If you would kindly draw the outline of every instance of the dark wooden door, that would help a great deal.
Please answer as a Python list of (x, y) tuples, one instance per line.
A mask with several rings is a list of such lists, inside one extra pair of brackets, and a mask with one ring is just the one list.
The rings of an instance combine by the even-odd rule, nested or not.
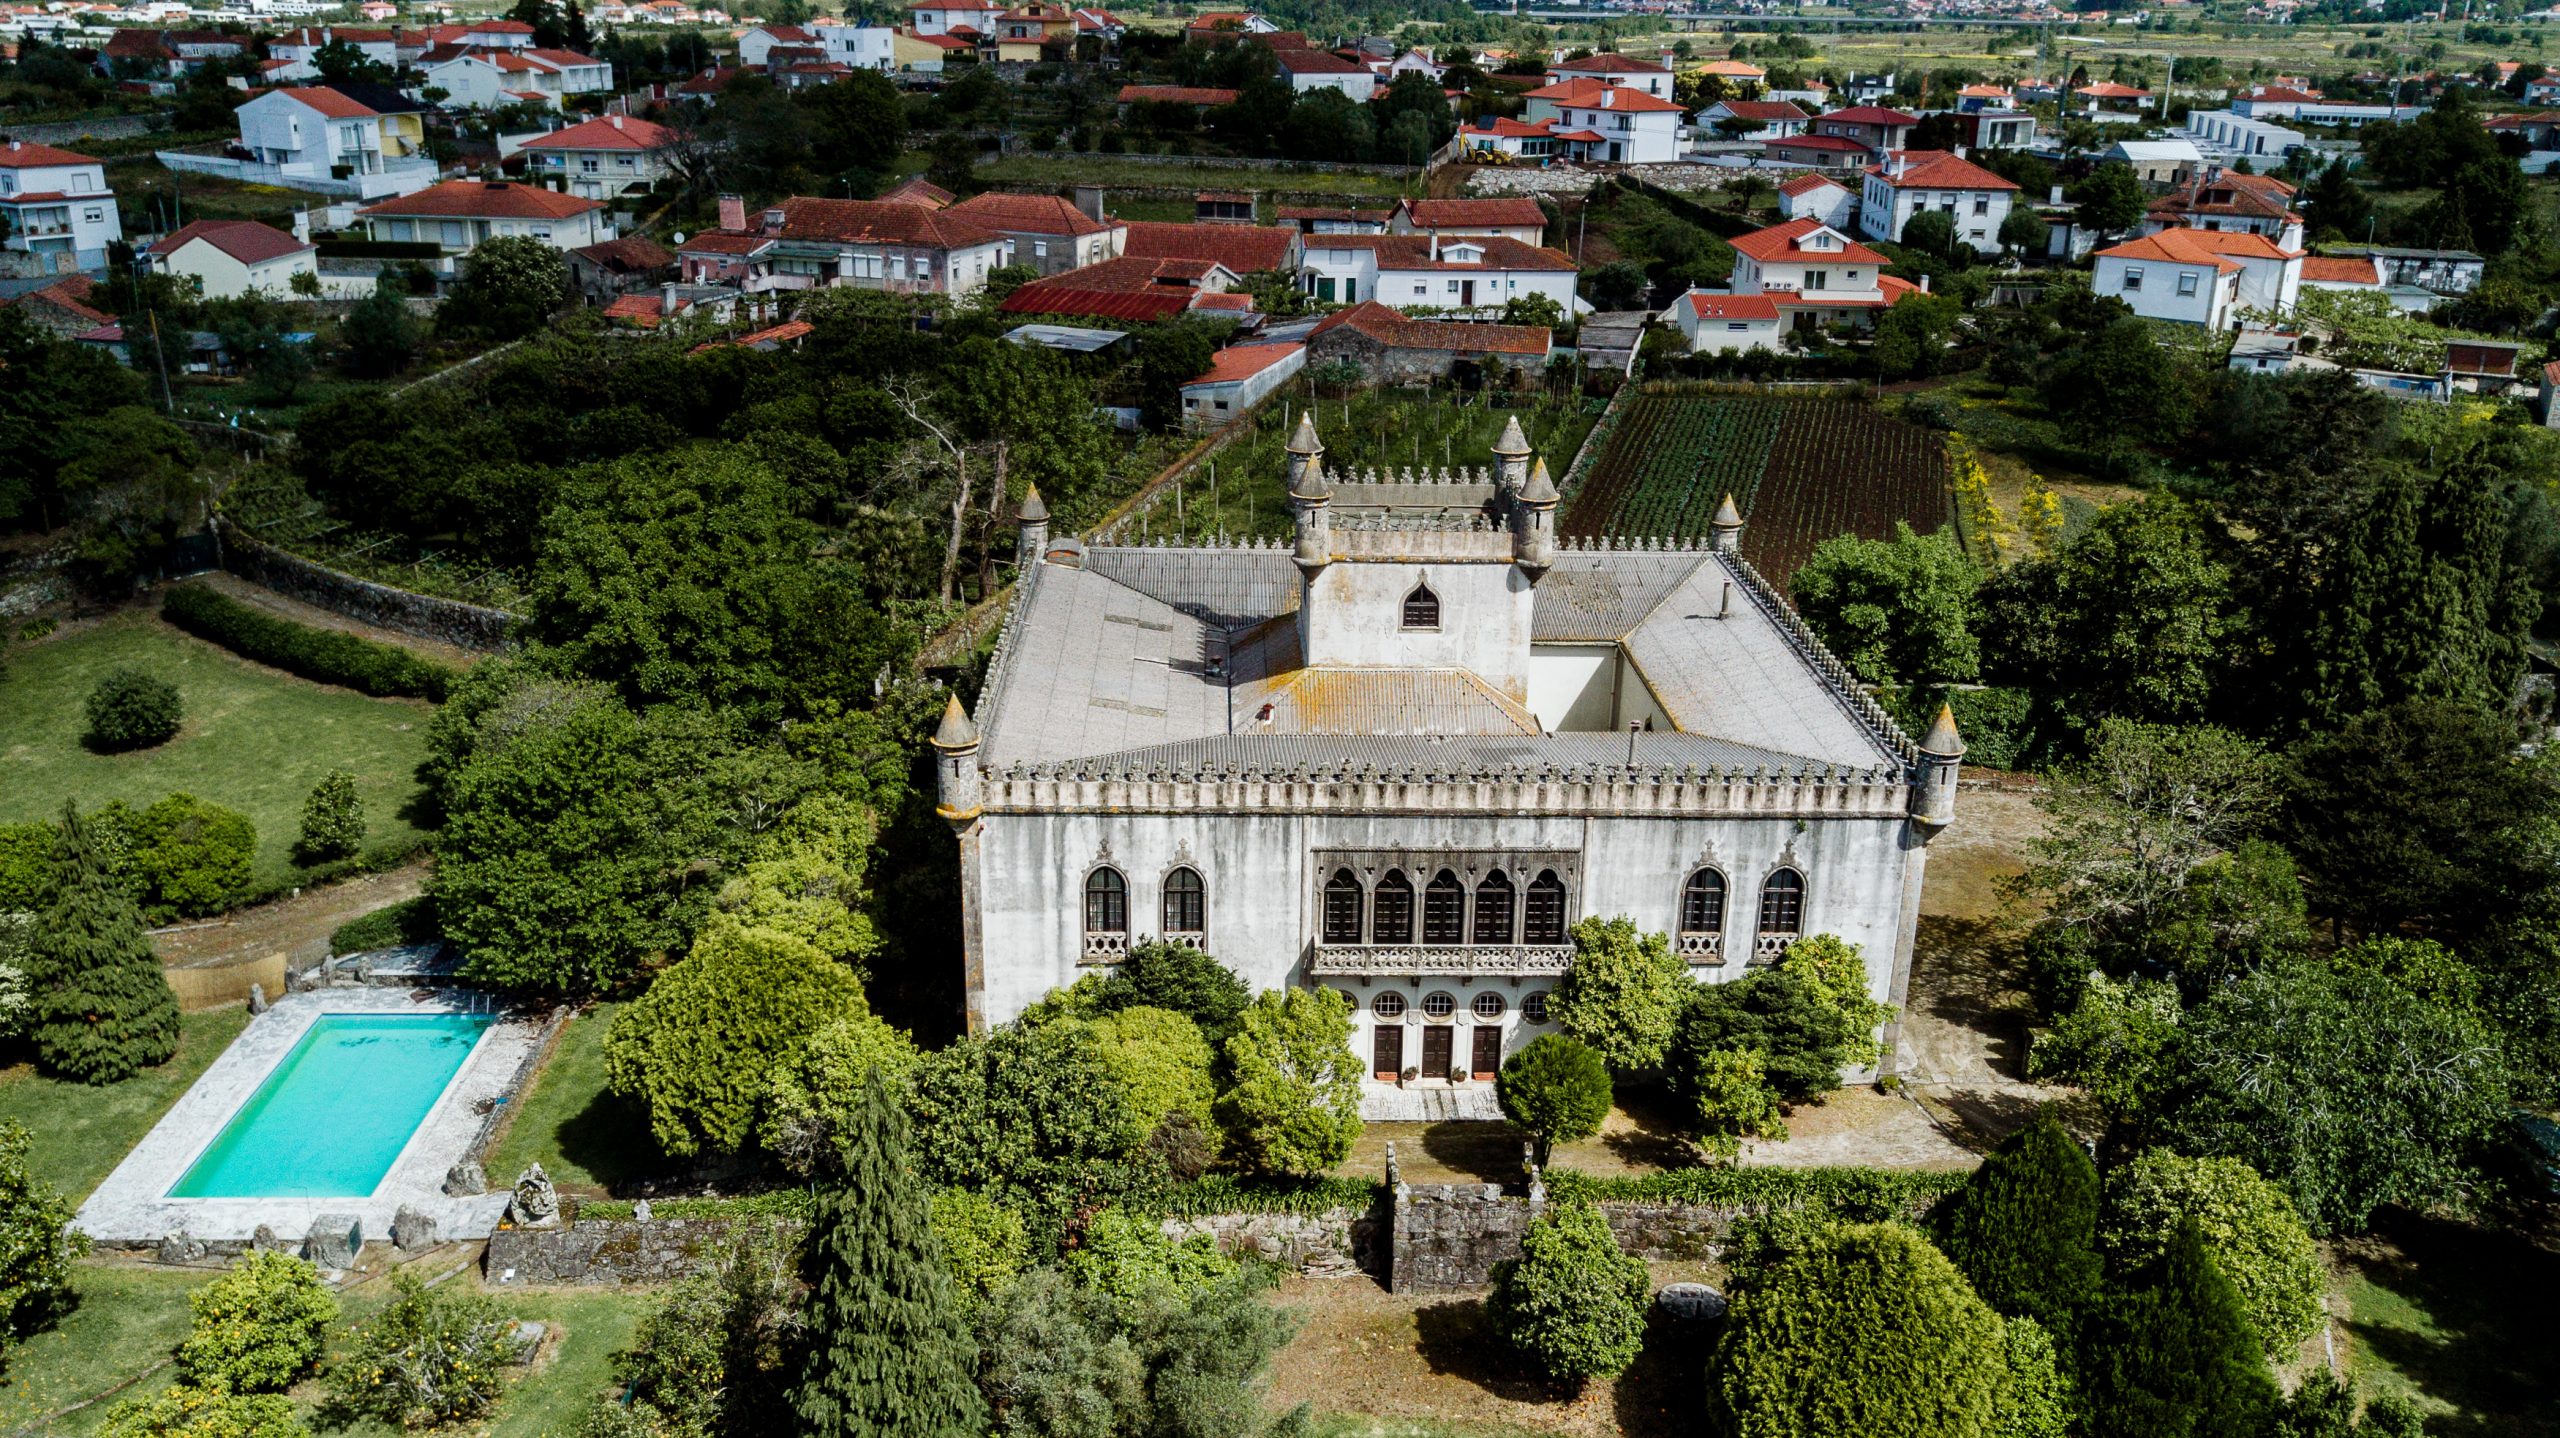
[(1423, 1077), (1445, 1079), (1451, 1071), (1453, 1050), (1454, 1025), (1426, 1025), (1423, 1030), (1421, 1072)]
[(1500, 1066), (1502, 1041), (1500, 1026), (1489, 1024), (1476, 1026), (1473, 1030), (1471, 1072), (1475, 1078), (1481, 1080), (1494, 1078)]
[(1375, 1026), (1373, 1054), (1373, 1072), (1379, 1079), (1391, 1081), (1399, 1077), (1403, 1067), (1403, 1028), (1402, 1024), (1382, 1023)]

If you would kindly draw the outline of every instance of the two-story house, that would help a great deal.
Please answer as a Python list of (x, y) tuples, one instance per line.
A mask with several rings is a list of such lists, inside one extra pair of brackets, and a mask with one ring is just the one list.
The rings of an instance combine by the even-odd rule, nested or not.
[(1402, 309), (1462, 309), (1499, 306), (1530, 295), (1545, 295), (1571, 314), (1577, 267), (1565, 253), (1501, 237), (1444, 238), (1426, 233), (1388, 236), (1328, 235), (1310, 237), (1304, 255), (1301, 288), (1320, 299), (1352, 303), (1370, 299)]
[(732, 284), (749, 293), (835, 287), (942, 294), (961, 300), (982, 289), (988, 273), (1004, 264), (1009, 245), (1002, 235), (974, 221), (918, 204), (793, 197), (763, 211), (751, 222), (740, 199), (726, 195), (719, 200), (720, 226), (688, 238), (677, 250), (683, 279), (690, 284)]
[(1877, 155), (1905, 147), (1910, 133), (1919, 123), (1919, 118), (1897, 110), (1869, 104), (1861, 104), (1815, 116), (1810, 127), (1810, 134), (1853, 141)]
[(616, 113), (581, 122), (528, 141), (521, 148), (536, 179), (555, 182), (568, 193), (606, 202), (636, 191), (646, 191), (671, 172), (666, 157), (675, 132), (655, 122)]
[(2096, 252), (2091, 284), (2093, 294), (2121, 299), (2140, 316), (2221, 330), (2237, 327), (2245, 311), (2278, 316), (2292, 310), (2301, 286), (2304, 255), (2255, 234), (2171, 228)]
[(1044, 57), (1044, 48), (1054, 43), (1071, 47), (1079, 30), (1074, 9), (1050, 0), (1027, 0), (994, 16), (991, 30), (981, 39), (981, 57), (1003, 61), (1036, 62)]
[(469, 50), (436, 59), (423, 68), (424, 85), (446, 91), (446, 109), (493, 109), (523, 102), (559, 107), (565, 97), (610, 92), (614, 87), (610, 63), (569, 50), (529, 48), (520, 50)]
[(1578, 79), (1593, 79), (1636, 90), (1660, 99), (1673, 99), (1672, 74), (1666, 66), (1636, 57), (1614, 54), (1595, 54), (1552, 62), (1544, 75), (1549, 87)]
[(2020, 190), (2016, 184), (1960, 156), (1947, 152), (1894, 150), (1866, 171), (1858, 214), (1860, 228), (1868, 237), (1898, 243), (1908, 222), (1919, 213), (1932, 210), (1948, 214), (1954, 221), (1956, 239), (1981, 254), (1999, 250), (1998, 233)]
[(403, 167), (418, 169), (421, 187), (432, 175), (432, 161), (425, 156), (422, 130), (411, 117), (387, 134), (384, 115), (338, 89), (318, 86), (269, 90), (236, 108), (240, 146), (256, 164), (276, 167), (288, 176), (343, 178), (382, 174)]
[(1809, 216), (1740, 236), (1730, 242), (1737, 255), (1729, 286), (1734, 295), (1766, 295), (1779, 310), (1783, 326), (1804, 331), (1827, 325), (1871, 326), (1884, 309), (1916, 290), (1910, 283), (1885, 275), (1887, 257)]
[(1676, 162), (1679, 152), (1678, 131), (1683, 109), (1674, 101), (1598, 79), (1574, 79), (1528, 91), (1523, 119), (1530, 123), (1548, 122), (1552, 133), (1563, 144), (1565, 157), (1601, 163), (1646, 164)]
[(1388, 218), (1387, 232), (1400, 235), (1425, 234), (1446, 238), (1467, 236), (1507, 238), (1529, 246), (1544, 244), (1547, 217), (1536, 200), (1524, 197), (1502, 198), (1421, 200), (1401, 199)]
[(845, 65), (854, 69), (887, 72), (898, 69), (897, 44), (899, 37), (896, 31), (886, 26), (831, 24), (822, 22), (809, 27), (827, 62)]
[(352, 48), (365, 59), (394, 70), (401, 64), (397, 32), (387, 29), (366, 29), (332, 26), (298, 27), (269, 38), (266, 51), (271, 60), (286, 60), (308, 67), (324, 46), (334, 43)]
[(1737, 137), (1764, 141), (1786, 139), (1804, 133), (1811, 119), (1802, 109), (1787, 100), (1720, 100), (1699, 113), (1698, 124), (1722, 136), (1729, 133)]
[(1120, 256), (1128, 233), (1124, 224), (1095, 219), (1069, 201), (1054, 195), (1025, 195), (990, 191), (947, 206), (943, 211), (1003, 236), (1010, 244), (1009, 264), (1029, 266), (1045, 277)]
[(1311, 48), (1273, 47), (1272, 52), (1283, 78), (1295, 93), (1303, 94), (1322, 89), (1337, 89), (1357, 103), (1365, 103), (1375, 96), (1378, 85), (1377, 74), (1364, 65), (1328, 51)]
[(103, 162), (95, 158), (37, 143), (13, 140), (0, 150), (0, 218), (7, 220), (6, 248), (42, 257), (40, 262), (48, 273), (102, 271), (107, 264), (107, 247), (123, 239), (115, 196), (105, 183)]
[(2268, 238), (2284, 249), (2301, 249), (2304, 237), (2304, 216), (2293, 208), (2295, 187), (2272, 176), (2222, 171), (2194, 181), (2152, 202), (2141, 230), (2145, 235), (2172, 228), (2251, 233)]
[(614, 237), (602, 202), (524, 183), (457, 179), (439, 183), (417, 193), (359, 208), (355, 215), (375, 241), (437, 244), (444, 254), (444, 268), (487, 239), (514, 236), (532, 237), (563, 251), (581, 249)]
[(955, 3), (926, 3), (911, 5), (908, 10), (912, 32), (920, 36), (955, 34), (974, 39), (989, 33), (997, 17), (1003, 13), (1004, 7), (984, 0), (955, 0)]

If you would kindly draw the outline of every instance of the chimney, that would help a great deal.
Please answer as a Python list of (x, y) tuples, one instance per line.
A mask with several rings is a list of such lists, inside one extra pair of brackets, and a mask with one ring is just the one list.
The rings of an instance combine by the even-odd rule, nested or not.
[(724, 230), (743, 231), (747, 226), (743, 198), (735, 194), (723, 194), (718, 197), (718, 226)]
[(1931, 277), (1924, 272), (1919, 279), (1919, 290), (1924, 295), (1930, 293)]
[(1105, 195), (1103, 187), (1092, 185), (1080, 185), (1075, 188), (1075, 205), (1079, 212), (1098, 223), (1104, 221)]
[(2059, 206), (2064, 203), (2064, 188), (2062, 184), (2056, 183), (2050, 187), (2048, 204)]
[(625, 129), (625, 116), (619, 112), (608, 117), (613, 128), (618, 131)]
[(768, 234), (777, 233), (783, 228), (786, 219), (785, 212), (779, 208), (767, 208), (762, 215), (763, 230)]
[(679, 304), (678, 285), (673, 281), (668, 281), (662, 285), (661, 300), (662, 315), (672, 317), (677, 313)]

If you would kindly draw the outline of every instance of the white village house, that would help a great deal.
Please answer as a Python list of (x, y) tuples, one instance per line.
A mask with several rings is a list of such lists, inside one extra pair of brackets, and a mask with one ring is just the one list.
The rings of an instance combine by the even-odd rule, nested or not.
[(1734, 295), (1766, 295), (1778, 309), (1785, 328), (1809, 330), (1826, 325), (1870, 327), (1887, 307), (1917, 290), (1908, 282), (1884, 274), (1887, 257), (1809, 216), (1733, 238), (1736, 259), (1729, 284)]
[(1776, 351), (1782, 343), (1781, 313), (1775, 300), (1767, 294), (1736, 294), (1694, 289), (1682, 295), (1658, 317), (1684, 335), (1690, 353), (1731, 352), (1757, 348)]
[(2015, 202), (2018, 185), (1958, 155), (1945, 152), (1894, 150), (1866, 170), (1858, 214), (1859, 227), (1868, 237), (1898, 243), (1910, 219), (1930, 209), (1948, 214), (1954, 221), (1956, 239), (1981, 254), (1999, 250), (1998, 230)]
[(456, 179), (446, 181), (410, 195), (359, 208), (355, 213), (374, 240), (438, 244), (448, 263), (488, 239), (505, 236), (529, 236), (564, 251), (587, 247), (615, 237), (605, 207), (598, 201), (524, 183)]
[(149, 249), (153, 271), (195, 279), (204, 299), (229, 299), (255, 293), (271, 299), (292, 299), (294, 277), (306, 273), (317, 279), (316, 247), (267, 225), (245, 220), (201, 220), (192, 222), (153, 243)]
[(104, 162), (92, 157), (32, 142), (12, 140), (0, 147), (0, 218), (7, 222), (6, 248), (37, 256), (46, 273), (101, 271), (107, 266), (107, 247), (123, 239), (116, 199), (104, 180)]
[(1350, 303), (1372, 299), (1400, 308), (1458, 309), (1501, 305), (1527, 295), (1543, 293), (1571, 314), (1575, 304), (1576, 265), (1565, 253), (1501, 237), (1440, 238), (1436, 235), (1333, 235), (1309, 236), (1301, 261), (1300, 288), (1322, 300)]
[(960, 931), (969, 1027), (983, 1031), (1151, 939), (1205, 949), (1258, 989), (1322, 987), (1348, 1002), (1368, 1116), (1496, 1117), (1489, 1078), (1509, 1053), (1553, 1028), (1547, 1000), (1572, 959), (1571, 924), (1618, 914), (1671, 937), (1699, 983), (1734, 979), (1809, 934), (1832, 933), (1861, 949), (1874, 999), (1904, 1001), (1928, 843), (1952, 820), (1962, 744), (1946, 718), (1915, 746), (1738, 553), (1743, 524), (1727, 499), (1708, 548), (1625, 550), (1559, 544), (1556, 488), (1513, 424), (1497, 444), (1495, 469), (1393, 477), (1327, 471), (1314, 426), (1302, 417), (1287, 463), (1293, 544), (1127, 548), (1049, 535), (1044, 513), (1027, 502), (1019, 536), (1021, 587), (972, 719), (954, 697), (934, 738), (939, 808), (960, 843)]
[(2174, 227), (2096, 252), (2091, 282), (2093, 294), (2119, 298), (2143, 318), (2199, 325), (2216, 331), (2238, 327), (2244, 311), (2268, 315), (2288, 315), (2298, 299), (2305, 257), (2258, 234), (2241, 231), (2209, 231)]
[(650, 121), (617, 113), (581, 122), (526, 142), (521, 148), (536, 178), (558, 181), (571, 195), (608, 201), (634, 191), (645, 191), (672, 172), (666, 155), (675, 135), (666, 127)]
[(1575, 78), (1527, 92), (1523, 120), (1531, 125), (1547, 122), (1567, 157), (1601, 163), (1648, 164), (1676, 162), (1679, 154), (1679, 125), (1684, 112), (1680, 104), (1638, 88), (1615, 85), (1599, 79)]

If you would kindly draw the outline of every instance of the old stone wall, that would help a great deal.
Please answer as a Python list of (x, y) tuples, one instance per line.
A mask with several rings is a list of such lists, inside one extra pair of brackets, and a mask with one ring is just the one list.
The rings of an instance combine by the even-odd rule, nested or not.
[(727, 1251), (740, 1223), (770, 1227), (788, 1240), (796, 1240), (801, 1224), (794, 1219), (608, 1219), (575, 1221), (552, 1229), (501, 1228), (489, 1236), (483, 1272), (488, 1282), (549, 1285), (667, 1284), (714, 1268)]
[(1382, 1239), (1386, 1227), (1379, 1213), (1338, 1207), (1315, 1215), (1275, 1214), (1227, 1214), (1165, 1219), (1161, 1231), (1178, 1242), (1200, 1233), (1210, 1236), (1224, 1253), (1285, 1265), (1310, 1277), (1345, 1277), (1362, 1272), (1384, 1274), (1388, 1265)]
[[(1490, 1283), (1495, 1265), (1520, 1256), (1522, 1237), (1546, 1204), (1541, 1189), (1526, 1197), (1505, 1195), (1497, 1185), (1413, 1185), (1397, 1190), (1391, 1222), (1390, 1288), (1397, 1293), (1474, 1289)], [(1622, 1250), (1648, 1260), (1700, 1260), (1714, 1257), (1716, 1240), (1741, 1212), (1729, 1207), (1666, 1203), (1607, 1203), (1599, 1205)]]
[(252, 538), (233, 525), (216, 520), (224, 568), (270, 590), (362, 622), (475, 651), (492, 653), (502, 648), (518, 616), (505, 611), (407, 591), (337, 571)]

